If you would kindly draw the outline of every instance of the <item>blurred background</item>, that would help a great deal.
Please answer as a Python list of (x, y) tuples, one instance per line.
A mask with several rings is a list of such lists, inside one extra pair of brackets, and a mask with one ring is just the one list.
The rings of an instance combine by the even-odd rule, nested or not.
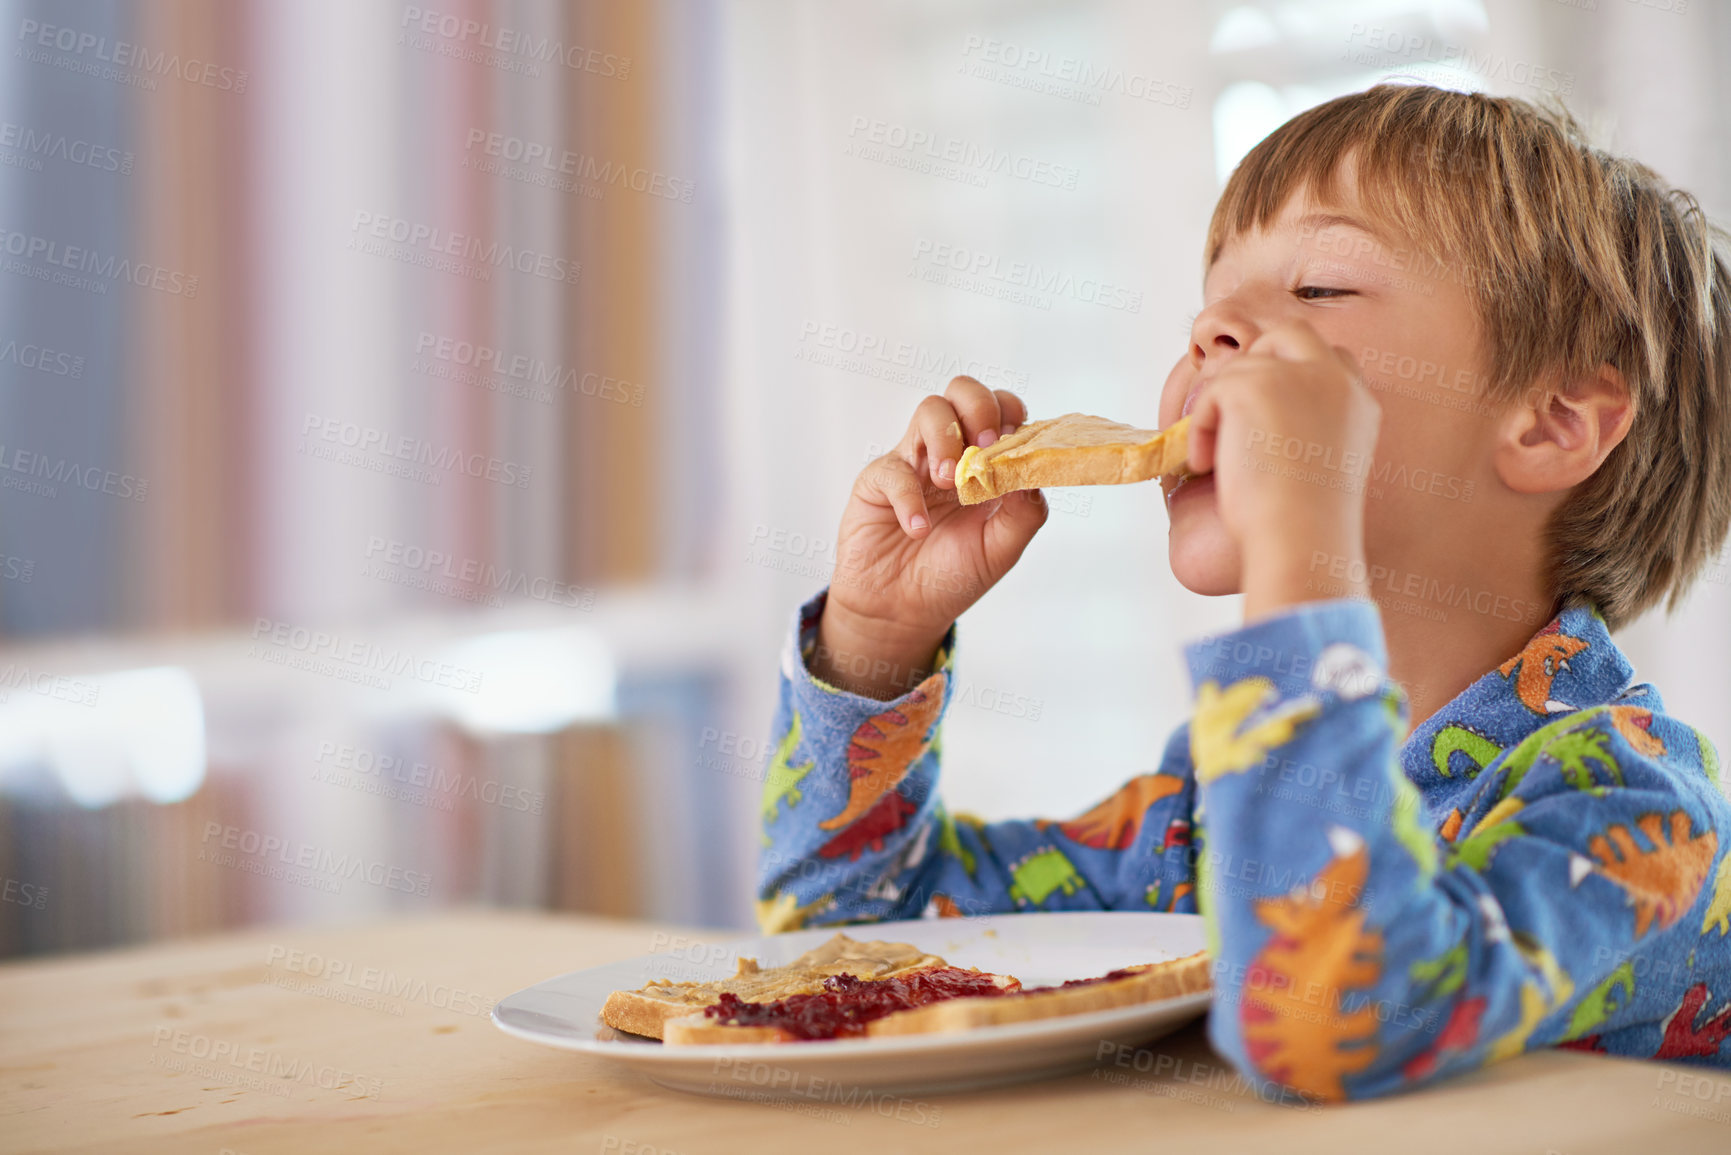
[[(756, 818), (780, 649), (797, 605), (827, 582), (837, 522), (854, 474), (898, 438), (919, 398), (961, 372), (1022, 393), (1036, 418), (1080, 409), (1146, 425), (1199, 302), (1202, 233), (1226, 173), (1259, 138), (1300, 109), (1390, 75), (1565, 103), (1610, 147), (1633, 154), (1731, 221), (1731, 12), (1703, 0), (1142, 0), (973, 2), (208, 0), (66, 3), (0, 3), (0, 469), (0, 956), (74, 950), (261, 922), (336, 922), (464, 904), (591, 911), (750, 929)], [(945, 744), (947, 801), (986, 817), (1075, 814), (1154, 762), (1188, 695), (1178, 644), (1237, 622), (1239, 605), (1185, 593), (1168, 574), (1158, 489), (1052, 490), (1052, 519), (1016, 571), (964, 619)], [(1649, 615), (1618, 638), (1673, 711), (1731, 750), (1731, 571), (1723, 554), (1676, 616)], [(1109, 288), (1019, 295), (947, 271), (956, 250)]]

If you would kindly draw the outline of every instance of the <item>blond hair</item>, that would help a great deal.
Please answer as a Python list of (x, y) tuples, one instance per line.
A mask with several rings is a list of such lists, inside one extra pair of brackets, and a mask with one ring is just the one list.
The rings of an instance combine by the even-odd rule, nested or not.
[(1340, 159), (1354, 155), (1361, 206), (1374, 222), (1412, 238), (1433, 276), (1455, 277), (1471, 296), (1484, 334), (1486, 400), (1510, 404), (1534, 389), (1591, 376), (1606, 362), (1624, 374), (1636, 411), (1628, 435), (1558, 508), (1545, 529), (1550, 581), (1559, 605), (1590, 599), (1614, 630), (1666, 596), (1671, 610), (1723, 541), (1731, 521), (1731, 270), (1723, 232), (1707, 221), (1696, 200), (1639, 163), (1594, 149), (1570, 115), (1517, 100), (1413, 85), (1384, 84), (1309, 108), (1260, 142), (1235, 169), (1215, 209), (1204, 252), (1210, 265), (1228, 237), (1269, 224), (1295, 192), (1307, 191), (1326, 204), (1333, 196)]

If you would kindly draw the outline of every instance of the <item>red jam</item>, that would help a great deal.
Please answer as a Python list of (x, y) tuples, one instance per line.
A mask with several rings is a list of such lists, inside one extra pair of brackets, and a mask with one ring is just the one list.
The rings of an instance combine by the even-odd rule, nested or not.
[(1016, 993), (1026, 995), (1087, 986), (1127, 978), (1142, 972), (1126, 968), (1111, 971), (1104, 975), (1096, 977), (1066, 981), (1060, 985), (1032, 988), (1025, 988)]
[(739, 1025), (777, 1027), (803, 1041), (864, 1036), (867, 1023), (896, 1012), (952, 998), (1013, 994), (1019, 985), (1003, 988), (988, 974), (952, 967), (919, 970), (908, 975), (869, 981), (845, 974), (826, 977), (822, 993), (792, 995), (769, 1003), (747, 1003), (728, 991), (721, 994), (717, 1003), (704, 1009), (705, 1017)]

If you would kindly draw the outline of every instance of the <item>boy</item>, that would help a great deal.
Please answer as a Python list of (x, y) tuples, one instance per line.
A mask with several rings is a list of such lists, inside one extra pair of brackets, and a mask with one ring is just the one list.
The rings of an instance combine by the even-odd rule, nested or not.
[(965, 508), (954, 502), (953, 468), (965, 444), (988, 444), (1026, 419), (1019, 399), (962, 377), (920, 405), (900, 446), (860, 474), (842, 521), (834, 582), (802, 608), (783, 664), (776, 753), (765, 788), (759, 914), (766, 933), (816, 923), (1043, 909), (1200, 910), (1217, 976), (1211, 1041), (1245, 1073), (1321, 1099), (1373, 1096), (1551, 1045), (1731, 1067), (1731, 813), (1712, 746), (1633, 676), (1608, 634), (1668, 593), (1674, 603), (1724, 537), (1731, 514), (1731, 275), (1697, 206), (1641, 166), (1586, 148), (1572, 125), (1517, 100), (1387, 84), (1307, 110), (1256, 146), (1229, 180), (1208, 232), (1203, 309), (1160, 397), (1160, 427), (1191, 414), (1190, 476), (1167, 492), (1172, 570), (1195, 593), (1245, 595), (1243, 629), (1186, 646), (1196, 699), (1159, 765), (1075, 820), (981, 823), (947, 813), (936, 793), (937, 733), (952, 678), (955, 618), (1013, 565), (1046, 517), (1037, 491)]

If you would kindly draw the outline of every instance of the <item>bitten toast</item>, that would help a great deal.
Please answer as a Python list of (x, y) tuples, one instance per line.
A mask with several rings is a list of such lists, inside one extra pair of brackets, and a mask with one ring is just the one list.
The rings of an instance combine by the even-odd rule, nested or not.
[(750, 1002), (767, 1002), (793, 994), (822, 991), (824, 978), (847, 973), (863, 979), (889, 978), (922, 968), (946, 965), (943, 959), (907, 944), (877, 941), (861, 942), (841, 933), (782, 967), (760, 968), (755, 959), (739, 958), (734, 977), (706, 982), (681, 982), (659, 979), (633, 991), (614, 991), (603, 1006), (602, 1020), (614, 1029), (660, 1039), (666, 1022), (717, 1002), (724, 991)]
[[(1019, 981), (1012, 976), (970, 972), (988, 978), (1010, 994), (951, 998), (893, 1012), (864, 1024), (865, 1037), (961, 1032), (988, 1026), (1080, 1014), (1158, 1001), (1208, 990), (1211, 985), (1209, 955), (1200, 951), (1183, 958), (1129, 967), (1106, 976), (1065, 986), (1018, 991)], [(669, 1045), (796, 1042), (800, 1036), (777, 1025), (730, 1022), (699, 1011), (665, 1021), (664, 1039)]]
[(965, 449), (955, 471), (957, 495), (962, 504), (975, 504), (1016, 490), (1054, 486), (1128, 484), (1186, 472), (1189, 418), (1184, 416), (1163, 431), (1148, 431), (1078, 412), (1056, 418), (1032, 422), (985, 448), (971, 446)]

